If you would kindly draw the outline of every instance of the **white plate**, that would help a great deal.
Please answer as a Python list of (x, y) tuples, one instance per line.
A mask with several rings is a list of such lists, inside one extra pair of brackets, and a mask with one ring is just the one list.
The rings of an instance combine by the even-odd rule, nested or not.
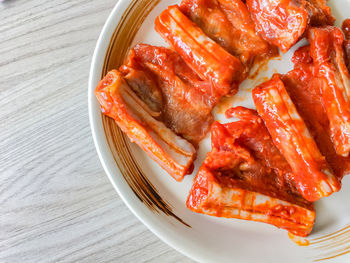
[[(200, 262), (306, 262), (322, 260), (329, 262), (350, 262), (350, 205), (350, 178), (344, 178), (342, 191), (316, 203), (317, 220), (313, 233), (306, 239), (311, 243), (307, 246), (299, 246), (288, 238), (287, 232), (266, 224), (234, 219), (217, 218), (194, 213), (186, 208), (185, 201), (195, 174), (206, 152), (210, 150), (210, 138), (205, 139), (201, 144), (194, 174), (185, 177), (183, 182), (177, 183), (155, 163), (139, 148), (123, 136), (112, 120), (101, 115), (99, 105), (94, 95), (94, 90), (103, 75), (108, 69), (119, 66), (132, 46), (140, 42), (166, 46), (165, 42), (153, 30), (153, 22), (156, 16), (169, 5), (178, 2), (167, 0), (119, 0), (106, 22), (97, 44), (92, 62), (89, 83), (89, 113), (93, 137), (101, 161), (110, 181), (128, 206), (143, 223), (165, 242), (189, 257)], [(255, 80), (248, 80), (244, 82), (236, 96), (221, 103), (214, 111), (216, 118), (226, 122), (222, 114), (230, 106), (242, 105), (253, 108), (250, 90), (276, 72), (285, 73), (292, 68), (290, 60), (295, 48), (279, 59), (270, 62)], [(330, 5), (339, 25), (350, 13), (350, 0), (329, 0)], [(304, 40), (296, 46), (303, 45)]]

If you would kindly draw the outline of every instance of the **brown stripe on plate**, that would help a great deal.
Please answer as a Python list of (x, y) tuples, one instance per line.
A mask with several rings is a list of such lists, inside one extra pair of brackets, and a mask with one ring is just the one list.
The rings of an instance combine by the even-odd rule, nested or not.
[(316, 262), (323, 261), (331, 259), (350, 253), (350, 225), (349, 225), (341, 229), (330, 234), (325, 235), (321, 237), (310, 239), (310, 245), (313, 249), (318, 250), (321, 254), (313, 261)]
[[(112, 119), (102, 115), (103, 124), (107, 140), (115, 160), (124, 178), (139, 200), (152, 210), (156, 212), (160, 211), (175, 218), (188, 227), (191, 227), (172, 212), (172, 208), (167, 204), (144, 174), (131, 152), (129, 139), (124, 135)], [(161, 1), (159, 0), (133, 0), (124, 13), (111, 38), (107, 51), (102, 72), (101, 79), (109, 70), (117, 68), (123, 63), (131, 47), (130, 46), (135, 36), (143, 22), (152, 9)], [(310, 247), (317, 250), (321, 250), (321, 254), (313, 261), (317, 262), (335, 258), (350, 253), (350, 225), (333, 233), (312, 239), (306, 239)]]
[(301, 246), (307, 246), (311, 249), (316, 251), (318, 255), (311, 258), (314, 262), (318, 262), (333, 259), (346, 254), (350, 253), (350, 225), (348, 225), (343, 228), (339, 230), (329, 234), (315, 238), (306, 238), (295, 236), (289, 233), (290, 238), (297, 244)]
[[(148, 179), (135, 159), (130, 149), (130, 141), (121, 131), (113, 119), (102, 115), (102, 120), (107, 140), (115, 161), (121, 173), (128, 184), (140, 201), (153, 211), (158, 212), (162, 212), (167, 215), (172, 217), (188, 227), (192, 227), (172, 212), (172, 207), (159, 195), (156, 189)], [(130, 46), (137, 32), (147, 16), (160, 0), (133, 0), (125, 11), (111, 38), (107, 51), (102, 72), (101, 79), (106, 75), (109, 70), (119, 68), (124, 61), (131, 47)]]

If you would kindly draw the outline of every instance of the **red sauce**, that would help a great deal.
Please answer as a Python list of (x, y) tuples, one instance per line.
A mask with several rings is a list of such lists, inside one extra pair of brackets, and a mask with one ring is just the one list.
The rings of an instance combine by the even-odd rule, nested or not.
[(343, 32), (345, 36), (344, 47), (345, 52), (346, 56), (347, 67), (349, 70), (350, 72), (350, 19), (345, 19), (347, 20), (344, 20), (342, 27)]
[[(241, 107), (236, 107), (227, 111), (225, 116), (240, 118), (237, 122), (222, 124), (215, 122), (212, 126), (211, 134), (212, 142), (212, 151), (208, 153), (206, 158), (198, 172), (186, 203), (188, 208), (193, 211), (214, 216), (260, 221), (283, 228), (296, 235), (305, 236), (309, 234), (314, 223), (314, 209), (311, 203), (302, 198), (290, 178), (291, 168), (275, 146), (261, 118), (257, 115), (257, 111)], [(261, 197), (265, 195), (271, 198), (259, 200), (255, 204), (255, 197)], [(280, 202), (271, 202), (273, 198), (290, 202), (286, 204)]]
[(271, 48), (267, 42), (263, 40), (261, 36), (256, 33), (253, 21), (246, 5), (240, 0), (183, 0), (180, 7), (182, 12), (201, 28), (205, 34), (215, 41), (233, 55), (239, 58), (243, 64), (249, 68), (254, 61), (256, 56), (264, 56), (271, 52)]
[[(218, 100), (216, 96), (211, 96), (209, 92), (213, 87), (210, 83), (201, 79), (185, 62), (180, 55), (168, 48), (153, 46), (145, 44), (138, 44), (132, 49), (126, 62), (120, 67), (120, 71), (125, 75), (131, 87), (144, 90), (136, 93), (139, 94), (144, 94), (146, 98), (157, 97), (160, 96), (152, 96), (152, 90), (159, 90), (162, 98), (161, 105), (161, 115), (158, 119), (164, 122), (167, 127), (191, 142), (197, 146), (200, 140), (204, 138), (209, 131), (213, 118), (211, 112)], [(141, 74), (130, 74), (135, 71), (139, 71), (143, 73), (143, 78), (137, 77)], [(157, 87), (149, 87), (153, 85)]]
[[(272, 1), (262, 0), (247, 0), (247, 5), (258, 30), (262, 37), (270, 43), (279, 47), (284, 53), (297, 42), (311, 23), (312, 26), (333, 25), (335, 18), (331, 15), (330, 8), (326, 6), (325, 1), (287, 0)], [(312, 3), (317, 1), (317, 4)]]
[(268, 63), (270, 59), (271, 58), (265, 58), (265, 59), (260, 61), (257, 65), (257, 68), (253, 71), (255, 72), (251, 72), (248, 78), (254, 80), (258, 76), (261, 71), (266, 71), (268, 68)]
[(298, 236), (293, 235), (292, 233), (288, 232), (288, 235), (291, 240), (295, 243), (300, 246), (308, 246), (310, 244), (309, 240), (308, 240), (305, 238)]
[[(270, 43), (279, 47), (284, 53), (296, 42), (306, 29), (309, 18), (310, 17), (306, 9), (299, 6), (297, 1), (291, 0), (278, 1), (278, 4), (273, 1), (252, 0), (248, 0), (247, 3), (249, 9), (254, 20), (259, 33)], [(289, 22), (293, 20), (293, 24)]]
[(350, 19), (347, 19), (343, 21), (342, 28), (343, 31), (346, 39), (350, 39)]
[(282, 79), (289, 94), (298, 111), (315, 140), (321, 153), (325, 156), (327, 161), (338, 178), (342, 178), (346, 174), (350, 172), (350, 158), (337, 155), (332, 142), (329, 132), (329, 121), (321, 100), (320, 81), (319, 79), (314, 77), (314, 72), (315, 70), (312, 59), (309, 53), (309, 46), (305, 46), (296, 51), (292, 60), (295, 64), (295, 69), (283, 76)]
[(237, 103), (243, 102), (247, 99), (245, 96), (241, 96), (236, 94), (237, 95), (235, 95), (231, 97), (226, 97), (221, 100), (217, 105), (215, 108), (215, 112), (218, 114), (223, 114), (227, 110), (233, 105)]
[[(310, 207), (310, 203), (304, 200), (300, 195), (294, 184), (290, 179), (292, 171), (288, 163), (275, 146), (271, 137), (261, 119), (255, 111), (242, 107), (238, 107), (230, 109), (226, 113), (226, 117), (238, 117), (241, 121), (223, 124), (216, 122), (212, 125), (212, 152), (208, 154), (204, 164), (215, 176), (219, 182), (228, 187), (237, 187), (261, 193), (297, 204), (304, 207)], [(274, 211), (277, 213), (292, 213), (292, 211)]]
[(174, 49), (199, 76), (213, 84), (212, 94), (221, 97), (229, 94), (233, 94), (237, 92), (239, 83), (244, 79), (245, 74), (241, 74), (245, 69), (240, 60), (236, 57), (231, 55), (217, 43), (213, 43), (211, 39), (196, 25), (186, 16), (182, 13), (177, 5), (170, 6), (159, 15), (155, 21), (155, 29)]

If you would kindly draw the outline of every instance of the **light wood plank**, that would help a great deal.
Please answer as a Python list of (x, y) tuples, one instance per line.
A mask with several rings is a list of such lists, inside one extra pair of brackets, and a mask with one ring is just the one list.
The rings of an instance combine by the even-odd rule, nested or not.
[(89, 67), (94, 47), (105, 20), (115, 4), (116, 0), (58, 0), (54, 1), (34, 0), (8, 0), (0, 3), (0, 180), (0, 262), (110, 262), (192, 262), (162, 242), (143, 225), (136, 218), (127, 208), (112, 187), (100, 164), (93, 144), (88, 120), (87, 87)]

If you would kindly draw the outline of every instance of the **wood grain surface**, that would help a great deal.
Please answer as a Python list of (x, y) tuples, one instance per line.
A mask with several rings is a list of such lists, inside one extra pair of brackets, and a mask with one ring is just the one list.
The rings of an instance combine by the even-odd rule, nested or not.
[(118, 0), (57, 0), (53, 1), (39, 0), (5, 0), (0, 3), (0, 258), (0, 262), (177, 262), (193, 262), (162, 242), (152, 233), (129, 211), (111, 185), (100, 164), (93, 143), (88, 120), (87, 90), (88, 76), (91, 59), (98, 36), (107, 17)]

